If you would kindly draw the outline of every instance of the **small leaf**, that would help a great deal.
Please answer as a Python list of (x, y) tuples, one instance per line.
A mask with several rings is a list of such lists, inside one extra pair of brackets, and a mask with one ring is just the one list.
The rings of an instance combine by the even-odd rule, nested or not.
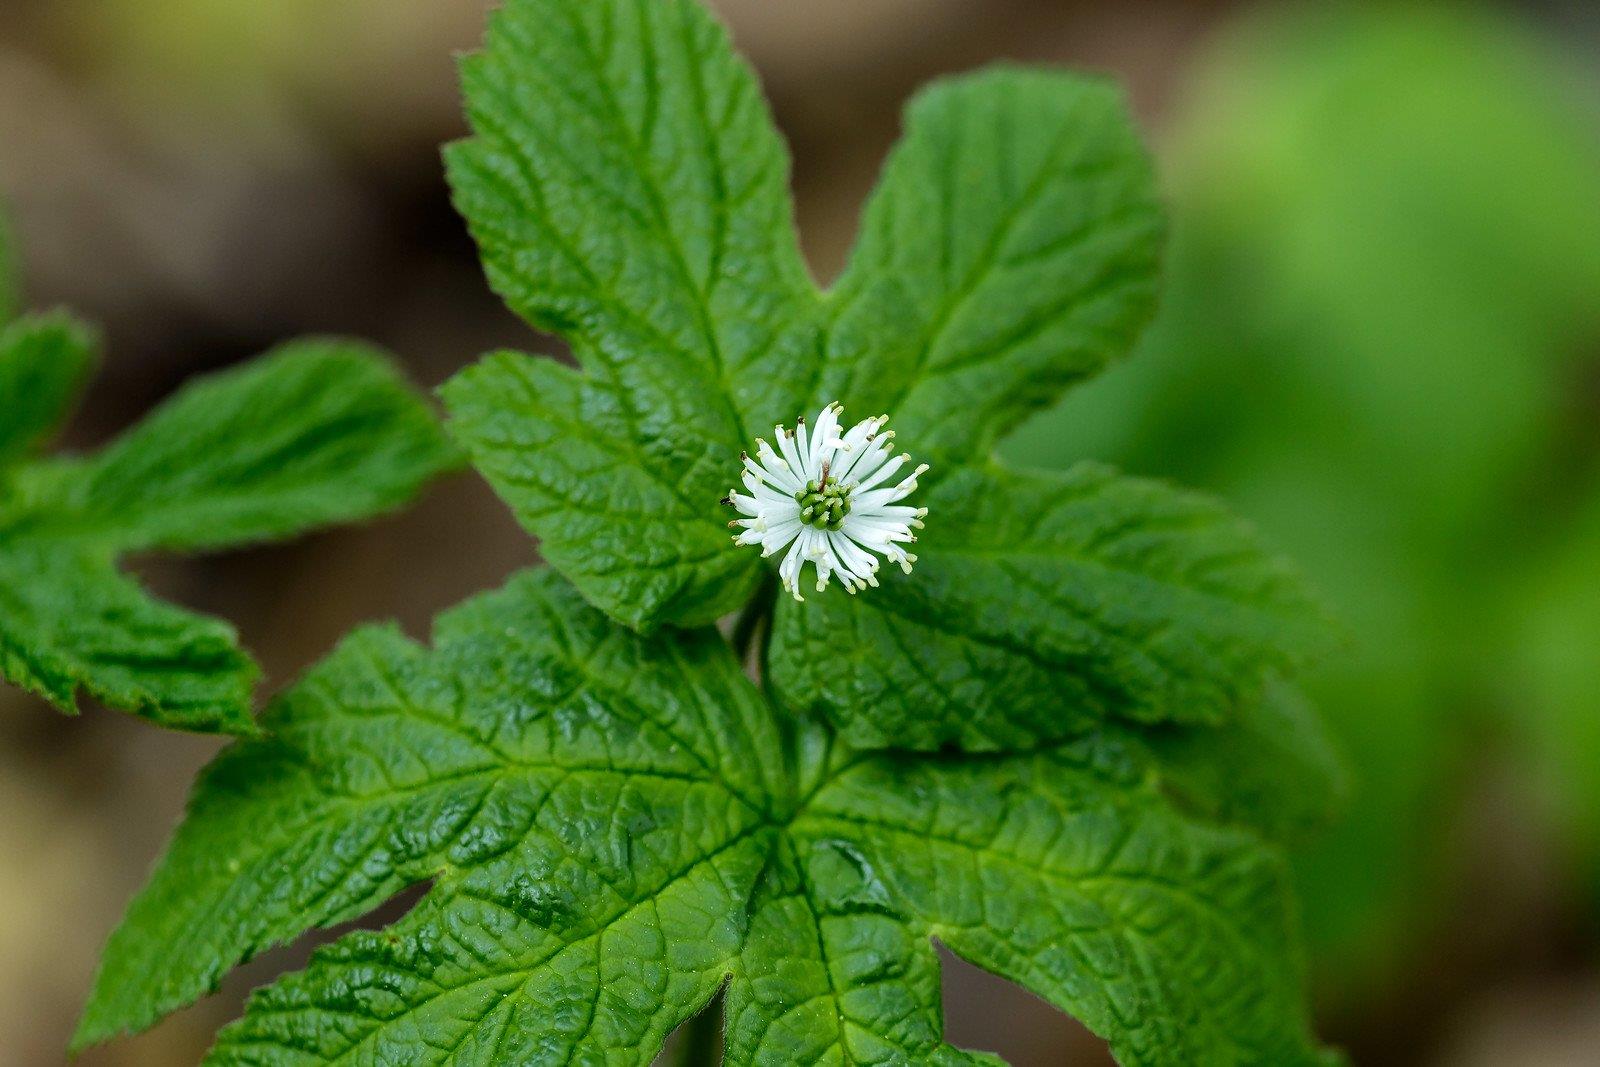
[(792, 706), (818, 709), (856, 746), (934, 748), (952, 742), (973, 750), (1013, 748), (1074, 735), (1110, 716), (1136, 722), (1221, 723), (1256, 696), (1267, 673), (1295, 665), (1322, 641), (1322, 618), (1291, 570), (1265, 552), (1250, 529), (1211, 501), (1085, 463), (1067, 473), (1013, 472), (996, 467), (958, 469), (926, 494), (927, 525), (914, 575), (887, 573), (882, 586), (852, 598), (836, 588), (802, 603), (780, 602), (775, 624), (769, 677)]
[[(695, 487), (716, 472), (705, 470), (698, 478), (689, 473), (705, 464), (691, 451), (674, 458), (654, 453), (632, 433), (629, 414), (615, 394), (591, 383), (572, 368), (515, 353), (493, 355), (446, 384), (442, 392), (452, 416), (449, 426), (469, 446), (476, 467), (511, 507), (524, 526), (539, 533), (541, 555), (558, 569), (592, 602), (631, 627), (648, 629), (659, 617), (682, 624), (707, 624), (749, 598), (762, 571), (756, 553), (734, 551), (730, 544), (725, 512), (716, 499), (728, 490)], [(651, 467), (676, 468), (686, 473), (682, 481), (653, 476)], [(671, 438), (655, 438), (655, 452), (671, 448)]]
[(79, 687), (98, 700), (177, 729), (251, 733), (250, 695), (259, 671), (237, 645), (235, 635), (228, 625), (152, 600), (135, 582), (117, 572), (108, 551), (90, 545), (0, 536), (0, 675), (75, 714)]
[(919, 94), (907, 111), (905, 136), (892, 154), (864, 216), (858, 245), (831, 298), (833, 318), (819, 397), (862, 413), (886, 412), (919, 456), (978, 457), (1029, 413), (1126, 352), (1154, 310), (1164, 225), (1149, 161), (1115, 86), (1102, 80), (1056, 72), (1003, 67), (941, 82)]
[[(380, 352), (347, 342), (307, 341), (188, 386), (106, 450), (88, 459), (26, 461), (0, 473), (0, 675), (75, 713), (77, 691), (176, 729), (250, 733), (251, 690), (258, 672), (227, 625), (159, 603), (114, 568), (119, 553), (148, 549), (207, 549), (287, 536), (329, 523), (360, 518), (399, 506), (433, 475), (455, 462), (455, 453), (427, 408)], [(89, 369), (92, 349), (87, 331), (62, 317), (23, 320), (0, 336), (0, 407), (21, 416), (0, 428), (0, 457), (23, 458), (57, 422)]]
[(0, 471), (41, 447), (65, 420), (86, 383), (96, 361), (98, 341), (92, 330), (66, 315), (56, 314), (24, 318), (0, 329), (0, 423)]
[(455, 458), (432, 417), (382, 352), (353, 341), (310, 340), (291, 343), (253, 362), (192, 382), (79, 471), (72, 524), (123, 549), (204, 550), (290, 536), (323, 525), (371, 516), (396, 508), (412, 496), (423, 481), (452, 465)]
[[(725, 32), (692, 0), (566, 2), (562, 0), (510, 0), (492, 19), (484, 52), (463, 62), (462, 77), (474, 137), (446, 151), (457, 206), (469, 222), (495, 290), (533, 326), (568, 339), (584, 374), (557, 386), (557, 403), (535, 406), (515, 387), (512, 415), (558, 469), (530, 484), (526, 463), (510, 464), (501, 453), (507, 433), (484, 426), (514, 365), (499, 356), (481, 373), (463, 376), (445, 393), (456, 431), (527, 528), (552, 545), (548, 557), (603, 609), (636, 626), (700, 623), (736, 608), (749, 592), (755, 564), (736, 555), (726, 539), (712, 547), (703, 533), (723, 521), (717, 503), (738, 473), (738, 451), (779, 417), (793, 419), (808, 393), (802, 324), (815, 319), (819, 303), (795, 244), (787, 186), (788, 162), (754, 79), (730, 49)], [(659, 541), (584, 540), (602, 514), (623, 529), (660, 532)], [(571, 481), (566, 469), (618, 471), (620, 464), (635, 468), (624, 477)], [(573, 420), (592, 415), (599, 421), (578, 433)], [(584, 570), (574, 564), (577, 543), (584, 543)], [(569, 437), (573, 456), (557, 458)]]

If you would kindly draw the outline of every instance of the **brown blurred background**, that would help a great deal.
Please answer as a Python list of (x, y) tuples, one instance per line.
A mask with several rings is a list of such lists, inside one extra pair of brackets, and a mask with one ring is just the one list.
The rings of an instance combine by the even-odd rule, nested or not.
[[(187, 378), (308, 332), (355, 334), (390, 346), (428, 387), (494, 346), (556, 350), (515, 321), (489, 293), (443, 184), (437, 146), (462, 132), (451, 56), (479, 38), (484, 5), (460, 0), (0, 0), (0, 193), (15, 221), (31, 306), (67, 305), (105, 328), (109, 355), (66, 444), (85, 449), (107, 439)], [(1319, 203), (1292, 182), (1315, 165), (1305, 146), (1363, 142), (1358, 112), (1323, 138), (1299, 80), (1331, 65), (1329, 37), (1381, 56), (1369, 106), (1379, 118), (1434, 83), (1431, 24), (1390, 31), (1387, 13), (1322, 32), (1279, 28), (1308, 15), (1223, 2), (1072, 3), (1043, 0), (721, 0), (715, 4), (758, 69), (793, 150), (801, 238), (820, 279), (836, 274), (905, 96), (927, 78), (1003, 56), (1108, 71), (1123, 83), (1169, 174), (1181, 237), (1190, 204), (1199, 218), (1193, 241), (1254, 254), (1280, 240), (1227, 220)], [(1353, 728), (1349, 742), (1358, 784), (1369, 761), (1375, 796), (1405, 797), (1368, 810), (1371, 828), (1322, 861), (1361, 883), (1330, 891), (1350, 908), (1307, 901), (1324, 1034), (1369, 1064), (1594, 1064), (1600, 1043), (1599, 896), (1565, 829), (1585, 817), (1544, 811), (1536, 747), (1476, 708), (1495, 685), (1434, 687), (1394, 712), (1457, 734), (1453, 709), (1469, 709), (1476, 743), (1418, 784), (1362, 755), (1402, 743)], [(177, 820), (190, 780), (218, 743), (168, 734), (97, 708), (72, 721), (12, 689), (0, 688), (0, 1065), (58, 1063), (104, 940)], [(532, 546), (479, 482), (465, 474), (435, 488), (413, 512), (366, 527), (198, 561), (138, 560), (139, 571), (166, 596), (234, 621), (278, 688), (362, 620), (394, 616), (421, 635), (431, 614), (536, 559)], [(1473, 19), (1442, 55), (1447, 72), (1476, 83), (1473, 51), (1556, 117), (1525, 137), (1569, 140), (1531, 186), (1513, 172), (1461, 197), (1463, 219), (1510, 197), (1544, 201), (1504, 224), (1540, 252), (1571, 243), (1560, 263), (1539, 258), (1534, 276), (1553, 307), (1494, 313), (1520, 330), (1495, 353), (1560, 349), (1546, 436), (1562, 441), (1577, 483), (1591, 472), (1600, 407), (1599, 278), (1600, 183), (1589, 180), (1600, 27), (1592, 2), (1531, 3)], [(946, 992), (951, 1040), (1001, 1052), (1018, 1065), (1107, 1063), (1103, 1048), (1053, 1011), (1002, 983), (953, 965)], [(1079, 429), (1134, 405), (1147, 425), (1155, 405), (1130, 385), (1094, 414), (1041, 421), (1018, 448), (1039, 461), (1067, 461), (1077, 449), (1232, 493), (1239, 466), (1185, 470), (1153, 429), (1138, 442)], [(82, 1064), (193, 1064), (249, 988), (305, 957), (301, 945), (248, 965), (214, 997), (143, 1036), (86, 1053)], [(1600, 687), (1600, 661), (1583, 658), (1587, 631), (1560, 631), (1579, 651), (1560, 661), (1579, 697)], [(1528, 152), (1483, 142), (1468, 114), (1439, 159)], [(1245, 508), (1296, 554), (1316, 552), (1267, 506)], [(1338, 239), (1369, 243), (1377, 271), (1395, 262), (1380, 237), (1355, 226)], [(1180, 298), (1175, 321), (1153, 345), (1191, 353)], [(1202, 428), (1186, 446), (1200, 454), (1243, 445)], [(1410, 834), (1428, 842), (1428, 870), (1402, 869)], [(1425, 263), (1403, 277), (1447, 288), (1455, 283)], [(1337, 720), (1354, 689), (1328, 684), (1329, 715)], [(1212, 386), (1188, 376), (1184, 402), (1204, 406)], [(1307, 566), (1341, 596), (1341, 564)], [(1576, 562), (1558, 597), (1600, 573)], [(1406, 332), (1374, 325), (1380, 357)], [(1393, 848), (1362, 853), (1360, 843), (1394, 831)], [(1429, 660), (1445, 675), (1467, 641)], [(1558, 487), (1550, 514), (1583, 510)], [(1328, 167), (1361, 166), (1360, 152), (1339, 150)], [(1465, 244), (1440, 260), (1500, 255)], [(1440, 215), (1445, 238), (1474, 223)], [(1458, 544), (1465, 519), (1432, 534)], [(1293, 359), (1293, 338), (1260, 347)], [(1215, 204), (1183, 182), (1230, 194)], [(1330, 887), (1314, 857), (1308, 880)], [(1331, 291), (1313, 271), (1306, 292)], [(1341, 307), (1371, 307), (1355, 290)]]

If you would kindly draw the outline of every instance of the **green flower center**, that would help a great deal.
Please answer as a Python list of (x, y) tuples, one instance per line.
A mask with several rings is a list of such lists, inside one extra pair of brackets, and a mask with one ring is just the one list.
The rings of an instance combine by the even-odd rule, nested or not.
[(818, 529), (839, 530), (850, 511), (849, 492), (830, 476), (825, 473), (821, 481), (811, 480), (803, 490), (794, 495), (800, 506), (800, 518), (803, 523)]

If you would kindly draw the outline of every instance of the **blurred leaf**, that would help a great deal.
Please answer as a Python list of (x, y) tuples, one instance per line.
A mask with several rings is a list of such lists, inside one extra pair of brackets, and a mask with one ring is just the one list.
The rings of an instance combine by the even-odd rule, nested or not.
[(65, 712), (76, 713), (78, 688), (105, 704), (144, 716), (173, 729), (250, 732), (249, 701), (259, 671), (238, 645), (235, 633), (229, 625), (158, 602), (116, 569), (110, 552), (101, 546), (60, 539), (0, 536), (0, 676), (51, 701)]
[(29, 317), (0, 328), (0, 413), (0, 471), (42, 447), (69, 415), (97, 362), (98, 339), (92, 330), (63, 313)]
[[(208, 549), (288, 536), (325, 524), (363, 518), (398, 506), (456, 458), (432, 415), (382, 354), (351, 342), (308, 341), (189, 385), (99, 455), (81, 460), (22, 462), (0, 472), (0, 674), (73, 713), (79, 687), (106, 703), (173, 728), (250, 733), (250, 695), (258, 672), (227, 625), (160, 604), (115, 570), (115, 557), (128, 551)], [(0, 403), (22, 416), (6, 428), (16, 434), (0, 457), (14, 460), (56, 421), (88, 370), (92, 349), (83, 328), (59, 319), (26, 320), (7, 331), (0, 346)]]
[(337, 340), (307, 340), (289, 343), (249, 364), (190, 383), (106, 449), (70, 471), (68, 524), (127, 551), (151, 549), (195, 551), (288, 537), (318, 527), (393, 511), (411, 497), (422, 481), (452, 464), (456, 458), (430, 412), (406, 383), (386, 353), (361, 343)]
[(1523, 771), (1562, 836), (1573, 862), (1581, 865), (1593, 891), (1600, 893), (1600, 494), (1596, 494), (1555, 551), (1522, 581), (1517, 602), (1515, 660), (1505, 694), (1506, 726), (1522, 746)]
[(1237, 505), (1301, 562), (1360, 640), (1354, 655), (1309, 687), (1350, 754), (1357, 784), (1348, 820), (1299, 860), (1310, 932), (1326, 978), (1371, 996), (1424, 933), (1442, 881), (1440, 819), (1471, 735), (1461, 720), (1500, 689), (1484, 626), (1506, 615), (1497, 586), (1481, 579), (1486, 558), (1510, 565), (1550, 519), (1530, 510), (1518, 486), (1546, 481), (1573, 433), (1561, 425), (1572, 356), (1600, 336), (1600, 120), (1562, 54), (1509, 21), (1463, 5), (1324, 5), (1256, 15), (1235, 26), (1203, 66), (1173, 140), (1170, 167), (1175, 215), (1169, 291), (1141, 353), (1024, 430), (1008, 451), (1019, 458), (1066, 463), (1088, 454), (1214, 489)]
[(1231, 723), (1216, 729), (1172, 727), (1151, 731), (1142, 737), (1163, 763), (1166, 790), (1183, 804), (1217, 821), (1250, 827), (1270, 839), (1297, 843), (1324, 829), (1349, 801), (1350, 772), (1338, 755), (1323, 717), (1303, 696), (1279, 682), (1268, 686), (1262, 697), (1240, 708)]

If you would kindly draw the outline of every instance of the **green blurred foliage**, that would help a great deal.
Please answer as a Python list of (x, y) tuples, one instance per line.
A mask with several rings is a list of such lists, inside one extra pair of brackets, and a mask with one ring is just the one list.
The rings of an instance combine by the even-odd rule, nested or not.
[(1556, 830), (1569, 862), (1585, 883), (1582, 888), (1600, 902), (1600, 493), (1594, 493), (1586, 510), (1547, 559), (1540, 559), (1514, 587), (1518, 599), (1514, 605), (1516, 669), (1507, 676), (1507, 706), (1519, 702), (1525, 714), (1507, 721), (1525, 780), (1535, 788), (1537, 802)]
[(1355, 797), (1346, 820), (1299, 858), (1307, 921), (1325, 991), (1375, 996), (1445, 914), (1452, 817), (1492, 739), (1509, 735), (1535, 778), (1563, 778), (1547, 799), (1577, 848), (1600, 848), (1600, 507), (1583, 530), (1569, 526), (1600, 436), (1595, 400), (1581, 395), (1585, 362), (1600, 354), (1600, 125), (1568, 57), (1501, 18), (1463, 7), (1325, 7), (1278, 10), (1240, 23), (1214, 47), (1189, 87), (1164, 168), (1176, 220), (1165, 307), (1136, 357), (1034, 422), (1010, 446), (1019, 457), (1059, 464), (1088, 455), (1219, 491), (1304, 564), (1350, 630), (1350, 647), (1312, 688), (1354, 766)]

